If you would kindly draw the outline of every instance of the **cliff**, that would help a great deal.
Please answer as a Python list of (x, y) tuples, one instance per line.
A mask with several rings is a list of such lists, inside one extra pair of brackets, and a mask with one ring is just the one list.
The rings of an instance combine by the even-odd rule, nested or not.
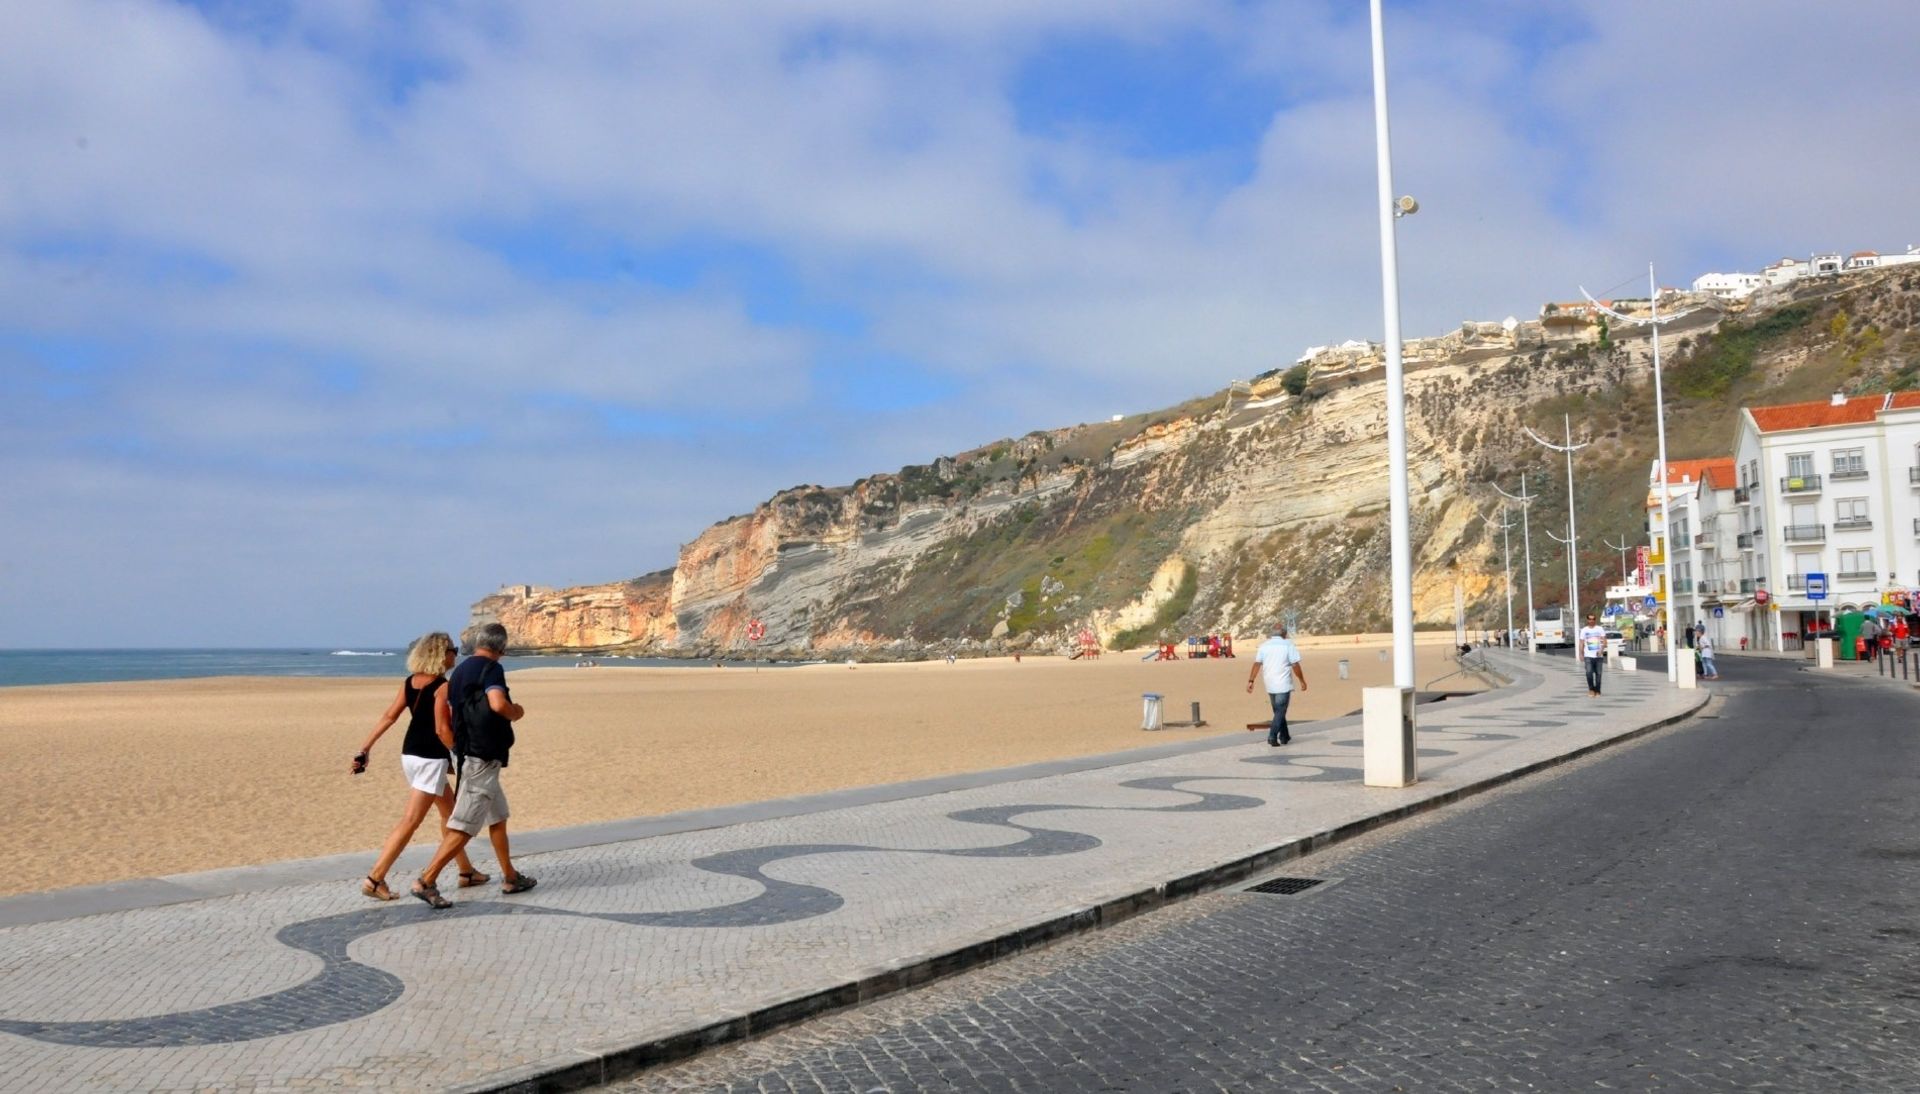
[[(474, 605), (473, 619), (504, 621), (519, 648), (612, 650), (659, 655), (862, 653), (907, 656), (952, 649), (1051, 647), (1086, 628), (1111, 645), (1214, 630), (1248, 633), (1291, 611), (1306, 631), (1379, 630), (1388, 626), (1385, 413), (1378, 348), (1352, 342), (1182, 405), (1126, 419), (1043, 431), (840, 487), (798, 487), (707, 529), (683, 548), (674, 568), (627, 582), (556, 590), (512, 585)], [(1639, 535), (1653, 432), (1649, 339), (1573, 316), (1542, 323), (1468, 324), (1448, 335), (1408, 343), (1406, 375), (1417, 620), (1450, 625), (1458, 585), (1481, 625), (1505, 617), (1499, 541), (1480, 518), (1497, 508), (1490, 481), (1515, 489), (1522, 472), (1542, 498), (1532, 513), (1538, 531), (1565, 523), (1565, 465), (1524, 438), (1522, 424), (1557, 435), (1562, 413), (1596, 443), (1577, 456), (1582, 542)], [(1920, 272), (1896, 269), (1868, 276), (1797, 283), (1734, 312), (1707, 298), (1663, 334), (1672, 458), (1728, 451), (1739, 404), (1819, 397), (1842, 385), (1859, 392), (1920, 384), (1914, 329), (1920, 306)], [(1553, 544), (1536, 535), (1535, 597), (1543, 603), (1566, 595), (1565, 566)], [(1582, 597), (1600, 592), (1615, 556), (1589, 546), (1581, 557)]]

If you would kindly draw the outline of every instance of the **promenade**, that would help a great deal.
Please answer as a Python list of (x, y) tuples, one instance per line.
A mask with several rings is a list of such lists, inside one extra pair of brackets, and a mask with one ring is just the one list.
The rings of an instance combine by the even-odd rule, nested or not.
[[(1711, 691), (1672, 692), (1655, 672), (1612, 673), (1602, 699), (1588, 699), (1572, 659), (1491, 651), (1490, 660), (1515, 682), (1489, 694), (1421, 707), (1421, 783), (1404, 791), (1362, 787), (1357, 718), (1302, 725), (1282, 750), (1247, 732), (1111, 756), (672, 817), (524, 835), (515, 841), (541, 888), (509, 899), (492, 887), (455, 893), (456, 910), (435, 914), (416, 902), (371, 905), (352, 884), (359, 856), (186, 876), (0, 902), (0, 1090), (116, 1090), (561, 1087), (621, 1076), (652, 1062), (898, 989), (1268, 869), (1295, 855), (1682, 717), (1708, 701)], [(413, 850), (394, 875), (418, 868)]]

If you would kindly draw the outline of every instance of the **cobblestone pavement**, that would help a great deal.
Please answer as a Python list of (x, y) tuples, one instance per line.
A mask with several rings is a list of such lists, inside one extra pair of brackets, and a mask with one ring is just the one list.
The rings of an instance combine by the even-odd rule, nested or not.
[(1727, 659), (1722, 670), (1732, 686), (1697, 719), (1452, 808), (1288, 864), (1287, 874), (1334, 880), (1295, 897), (1218, 893), (933, 986), (710, 1054), (624, 1084), (625, 1091), (985, 1091), (1920, 1090), (1920, 735), (1915, 694), (1801, 671), (1797, 664)]
[(1517, 685), (1488, 697), (1422, 708), (1422, 783), (1406, 791), (1361, 787), (1357, 728), (1350, 722), (1302, 726), (1293, 747), (1271, 751), (1256, 736), (1199, 753), (529, 857), (528, 868), (544, 881), (536, 899), (460, 894), (457, 911), (436, 915), (416, 904), (368, 905), (349, 879), (0, 929), (0, 1089), (279, 1089), (314, 1087), (439, 1088), (578, 1061), (839, 986), (875, 968), (940, 955), (1568, 753), (1690, 708), (1698, 696), (1668, 691), (1649, 673), (1623, 673), (1601, 701), (1585, 698), (1571, 665), (1542, 657)]

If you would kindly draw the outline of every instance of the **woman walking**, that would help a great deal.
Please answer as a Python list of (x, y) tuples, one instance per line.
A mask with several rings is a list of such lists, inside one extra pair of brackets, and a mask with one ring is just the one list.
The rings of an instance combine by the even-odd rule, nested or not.
[[(388, 837), (376, 864), (364, 879), (361, 888), (366, 896), (387, 902), (397, 898), (386, 883), (386, 874), (413, 836), (430, 807), (439, 809), (443, 831), (454, 801), (448, 786), (452, 727), (437, 725), (435, 694), (446, 682), (445, 672), (455, 663), (455, 644), (445, 632), (433, 632), (418, 639), (408, 651), (408, 674), (395, 698), (351, 763), (353, 774), (365, 772), (372, 747), (405, 711), (411, 714), (403, 742), (401, 762), (410, 792), (401, 818)], [(491, 878), (477, 871), (463, 851), (458, 857), (460, 888), (482, 885)]]

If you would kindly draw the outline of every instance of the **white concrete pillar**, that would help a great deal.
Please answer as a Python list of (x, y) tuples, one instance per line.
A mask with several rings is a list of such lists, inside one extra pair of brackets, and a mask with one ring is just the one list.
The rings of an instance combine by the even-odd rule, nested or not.
[(1675, 661), (1677, 672), (1676, 682), (1679, 689), (1688, 690), (1697, 688), (1696, 671), (1693, 650), (1677, 647)]
[(1816, 638), (1816, 668), (1831, 669), (1834, 664), (1834, 656), (1833, 639), (1826, 637)]
[(1384, 787), (1405, 787), (1417, 782), (1417, 756), (1415, 744), (1415, 705), (1413, 688), (1388, 687), (1363, 688), (1363, 781), (1365, 786)]

